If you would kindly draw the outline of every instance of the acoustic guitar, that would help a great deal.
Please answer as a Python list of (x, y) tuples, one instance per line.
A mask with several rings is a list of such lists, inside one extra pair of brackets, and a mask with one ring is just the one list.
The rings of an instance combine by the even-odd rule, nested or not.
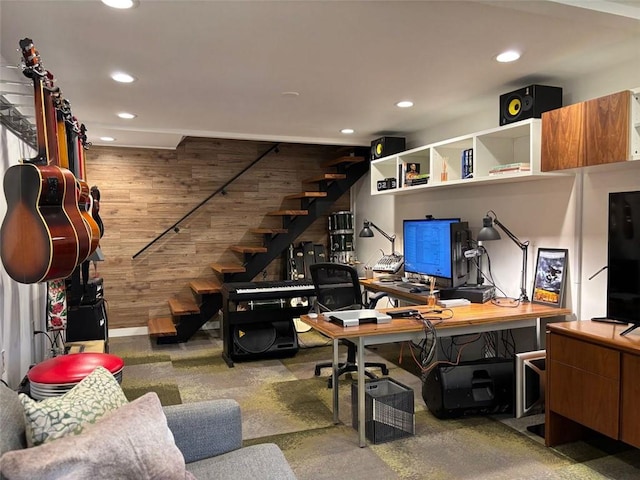
[(79, 252), (78, 237), (72, 218), (82, 221), (77, 208), (75, 178), (71, 172), (58, 166), (58, 148), (51, 134), (55, 135), (55, 124), (51, 130), (52, 96), (54, 92), (45, 87), (46, 72), (42, 67), (39, 55), (30, 39), (26, 38), (20, 41), (23, 57), (23, 73), (33, 80), (38, 144), (38, 156), (11, 167), (5, 172), (3, 184), (7, 205), (7, 211), (0, 230), (0, 256), (9, 276), (17, 282), (28, 284), (69, 277), (77, 265)]
[(85, 244), (84, 236), (79, 235), (80, 244), (89, 247), (84, 258), (85, 249), (81, 247), (79, 255), (79, 263), (85, 261), (97, 248), (100, 236), (99, 226), (92, 216), (92, 200), (89, 187), (84, 178), (83, 152), (80, 143), (80, 130), (77, 124), (77, 120), (72, 116), (70, 105), (68, 101), (59, 96), (56, 102), (58, 125), (58, 144), (61, 148), (59, 152), (65, 151), (67, 155), (67, 161), (76, 179), (77, 199), (78, 208), (86, 230), (88, 244)]

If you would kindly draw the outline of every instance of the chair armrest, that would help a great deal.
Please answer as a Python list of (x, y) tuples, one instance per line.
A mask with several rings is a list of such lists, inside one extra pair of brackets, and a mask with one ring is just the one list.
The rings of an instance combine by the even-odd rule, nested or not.
[(377, 303), (381, 298), (389, 296), (388, 295), (388, 293), (384, 292), (380, 292), (376, 294), (369, 297), (369, 300), (367, 304), (367, 308), (371, 309), (375, 309)]
[(227, 399), (221, 399), (163, 407), (169, 427), (173, 434), (177, 446), (185, 458), (186, 464), (238, 449), (242, 446), (242, 430), (240, 406), (235, 400)]

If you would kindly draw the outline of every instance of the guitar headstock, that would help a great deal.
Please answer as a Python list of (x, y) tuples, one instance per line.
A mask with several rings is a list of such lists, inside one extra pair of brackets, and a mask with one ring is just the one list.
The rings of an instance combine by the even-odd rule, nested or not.
[(79, 128), (80, 128), (80, 133), (79, 137), (82, 145), (85, 150), (88, 150), (91, 145), (92, 145), (91, 142), (88, 142), (86, 131), (87, 131), (85, 124), (81, 124)]
[(23, 58), (23, 74), (31, 79), (36, 75), (42, 77), (46, 75), (46, 71), (43, 69), (39, 52), (36, 49), (31, 38), (23, 38), (19, 43)]

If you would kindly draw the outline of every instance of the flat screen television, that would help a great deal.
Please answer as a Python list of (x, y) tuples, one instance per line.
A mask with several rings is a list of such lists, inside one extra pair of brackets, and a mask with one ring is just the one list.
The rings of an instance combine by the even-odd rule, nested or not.
[(607, 284), (607, 318), (633, 324), (621, 334), (625, 335), (636, 328), (640, 327), (640, 191), (609, 193)]
[(439, 288), (457, 287), (466, 283), (468, 279), (468, 262), (464, 255), (464, 250), (468, 249), (469, 237), (468, 222), (461, 222), (459, 218), (449, 219), (442, 219), (424, 218), (426, 219), (403, 220), (403, 252), (405, 259), (404, 269), (406, 274), (411, 274), (434, 277)]

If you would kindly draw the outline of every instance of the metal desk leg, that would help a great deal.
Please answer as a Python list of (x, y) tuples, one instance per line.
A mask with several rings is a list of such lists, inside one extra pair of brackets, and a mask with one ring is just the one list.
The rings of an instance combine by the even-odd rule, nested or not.
[(535, 347), (536, 350), (540, 350), (542, 330), (541, 332), (541, 318), (537, 318), (536, 321), (536, 338), (535, 343), (536, 341)]
[(361, 447), (366, 447), (365, 430), (365, 372), (364, 349), (364, 337), (358, 337), (357, 356), (357, 374), (358, 396), (358, 423), (359, 445)]
[(333, 363), (332, 368), (333, 412), (333, 418), (334, 424), (339, 424), (339, 380), (338, 376), (339, 362), (339, 340), (334, 338), (333, 343)]

